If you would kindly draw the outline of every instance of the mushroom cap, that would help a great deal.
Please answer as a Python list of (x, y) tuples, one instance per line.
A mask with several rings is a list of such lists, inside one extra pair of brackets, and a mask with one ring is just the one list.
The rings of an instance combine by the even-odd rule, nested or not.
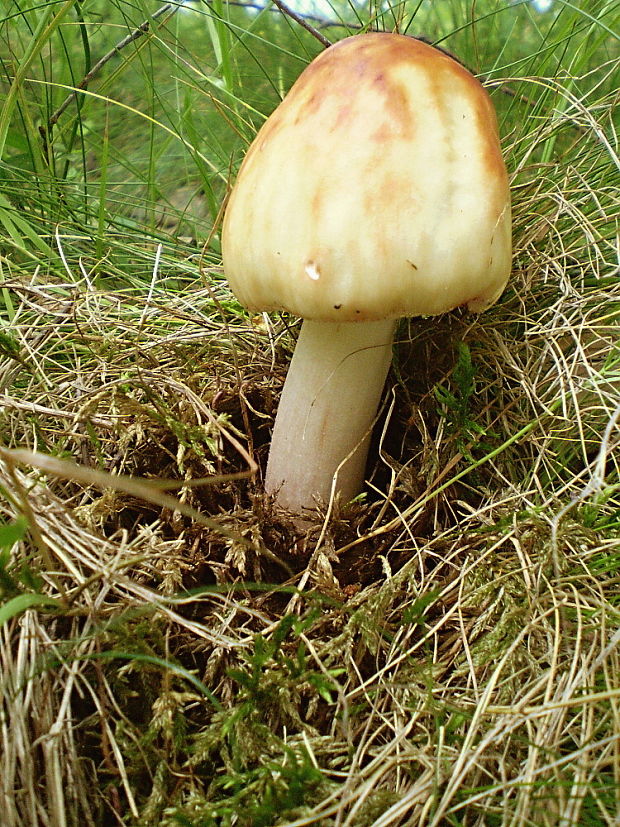
[(323, 52), (304, 70), (282, 102), (264, 124), (246, 154), (228, 202), (222, 233), (223, 264), (230, 286), (241, 303), (253, 310), (284, 310), (312, 320), (346, 322), (439, 314), (461, 305), (478, 312), (495, 302), (505, 287), (511, 267), (511, 224), (509, 183), (500, 147), (495, 112), (484, 87), (460, 64), (441, 51), (410, 37), (385, 32), (350, 36)]

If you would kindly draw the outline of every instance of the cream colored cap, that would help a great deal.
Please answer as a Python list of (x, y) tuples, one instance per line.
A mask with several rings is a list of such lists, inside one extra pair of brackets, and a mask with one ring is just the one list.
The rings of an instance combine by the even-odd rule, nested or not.
[(222, 236), (224, 270), (235, 296), (252, 310), (284, 310), (308, 319), (346, 322), (438, 314), (464, 304), (478, 312), (496, 301), (506, 285), (511, 265), (511, 224), (509, 187), (492, 104), (481, 84), (462, 66), (447, 55), (409, 36), (375, 33), (349, 37), (323, 52), (307, 67), (256, 136), (241, 167), (226, 210)]

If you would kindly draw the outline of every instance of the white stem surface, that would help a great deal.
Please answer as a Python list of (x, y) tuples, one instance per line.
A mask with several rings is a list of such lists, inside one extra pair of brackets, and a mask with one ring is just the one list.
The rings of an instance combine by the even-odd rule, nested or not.
[(297, 513), (330, 500), (334, 477), (337, 473), (335, 489), (346, 502), (357, 495), (362, 487), (371, 431), (390, 363), (395, 321), (343, 323), (304, 321), (285, 383), (275, 423), (265, 482), (267, 492), (276, 494), (277, 503)]

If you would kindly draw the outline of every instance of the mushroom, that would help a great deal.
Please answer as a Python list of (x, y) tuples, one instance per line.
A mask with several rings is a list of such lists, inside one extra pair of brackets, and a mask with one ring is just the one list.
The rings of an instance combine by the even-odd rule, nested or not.
[(284, 387), (274, 428), (264, 486), (282, 507), (300, 513), (338, 492), (345, 501), (357, 496), (363, 484), (370, 435), (391, 360), (391, 344), (399, 317), (440, 314), (463, 305), (478, 313), (497, 301), (506, 284), (511, 266), (511, 225), (509, 184), (499, 142), (496, 118), (490, 99), (478, 80), (449, 55), (407, 35), (371, 33), (348, 37), (321, 53), (304, 71), (258, 133), (244, 159), (228, 203), (222, 230), (223, 267), (233, 292), (244, 306), (255, 311), (285, 310), (304, 319)]

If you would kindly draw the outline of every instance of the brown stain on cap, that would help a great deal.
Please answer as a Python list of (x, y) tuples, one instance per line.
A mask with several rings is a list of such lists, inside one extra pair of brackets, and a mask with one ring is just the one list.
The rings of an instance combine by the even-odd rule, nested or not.
[(381, 101), (384, 118), (378, 125), (373, 137), (379, 144), (394, 137), (411, 139), (413, 135), (414, 117), (410, 96), (405, 85), (394, 70), (399, 65), (422, 59), (416, 46), (421, 45), (431, 53), (436, 51), (410, 37), (373, 33), (358, 37), (354, 45), (349, 38), (329, 48), (307, 67), (291, 89), (295, 100), (295, 123), (312, 123), (313, 117), (327, 118), (323, 126), (329, 131), (336, 131), (367, 117), (368, 113), (364, 106), (364, 101)]

